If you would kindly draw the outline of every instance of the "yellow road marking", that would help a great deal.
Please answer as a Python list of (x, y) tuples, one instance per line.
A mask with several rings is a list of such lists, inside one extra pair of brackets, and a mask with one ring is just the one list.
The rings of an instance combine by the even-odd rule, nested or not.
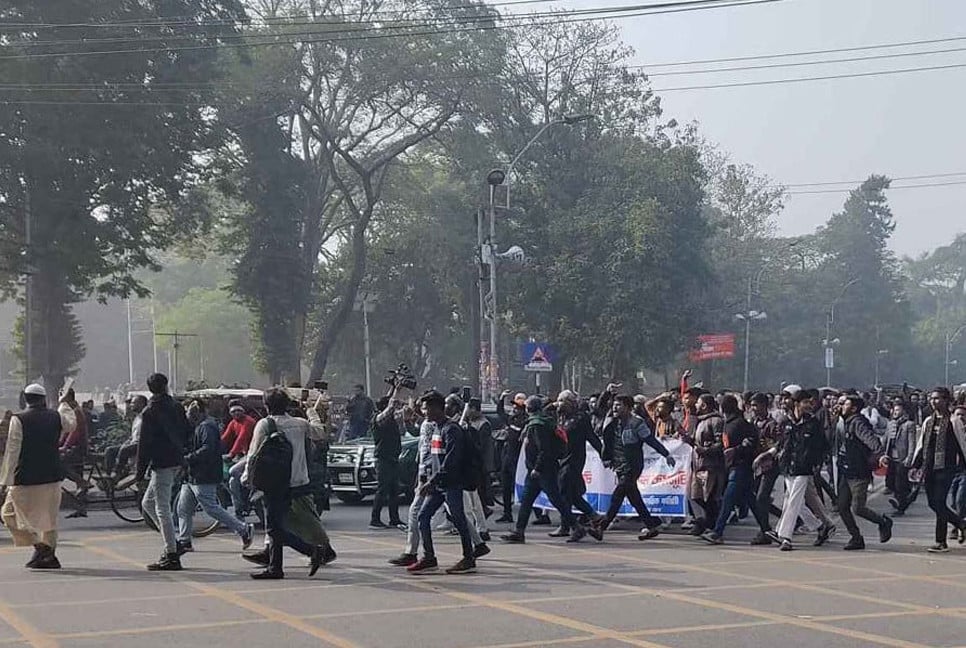
[(558, 645), (574, 643), (591, 641), (598, 638), (592, 635), (578, 635), (578, 636), (549, 640), (530, 641), (526, 642), (497, 644), (479, 647), (480, 648), (540, 648), (543, 646)]
[(35, 648), (59, 648), (59, 643), (49, 635), (41, 631), (15, 612), (10, 606), (3, 602), (0, 602), (0, 618), (20, 634), (25, 641)]
[[(246, 598), (238, 594), (193, 581), (186, 577), (176, 572), (163, 574), (170, 579), (187, 586), (212, 598), (218, 599), (256, 614), (267, 620), (281, 624), (309, 635), (339, 648), (359, 648), (357, 644), (304, 621), (296, 616)], [(112, 550), (99, 547), (83, 545), (88, 551), (102, 555), (124, 563), (141, 567), (140, 563)]]
[(72, 639), (95, 638), (114, 636), (137, 635), (153, 634), (163, 632), (172, 632), (203, 629), (210, 629), (270, 623), (269, 619), (248, 619), (230, 621), (187, 624), (177, 624), (158, 626), (139, 627), (94, 631), (59, 633), (54, 636), (59, 639)]
[(669, 628), (650, 629), (638, 631), (631, 634), (644, 636), (673, 634), (677, 634), (687, 632), (707, 632), (776, 625), (778, 624), (772, 621), (762, 620), (761, 621), (741, 622), (722, 624), (716, 624)]

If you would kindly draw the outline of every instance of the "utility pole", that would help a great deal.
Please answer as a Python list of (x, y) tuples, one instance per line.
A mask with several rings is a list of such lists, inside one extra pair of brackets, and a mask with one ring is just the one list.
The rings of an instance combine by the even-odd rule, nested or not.
[(133, 339), (131, 303), (129, 297), (126, 301), (127, 327), (128, 360), (129, 370), (129, 384), (134, 385), (134, 374)]
[(177, 393), (179, 365), (178, 363), (179, 355), (179, 349), (181, 345), (181, 339), (188, 337), (199, 337), (199, 334), (187, 333), (183, 333), (176, 330), (172, 332), (156, 332), (154, 336), (173, 338), (173, 358), (169, 355), (169, 368), (171, 389), (172, 393)]
[(32, 382), (32, 372), (34, 368), (31, 365), (34, 349), (33, 312), (33, 272), (32, 263), (28, 263), (33, 260), (32, 241), (32, 222), (30, 181), (28, 176), (25, 180), (24, 209), (24, 239), (27, 263), (25, 281), (24, 356), (24, 384)]

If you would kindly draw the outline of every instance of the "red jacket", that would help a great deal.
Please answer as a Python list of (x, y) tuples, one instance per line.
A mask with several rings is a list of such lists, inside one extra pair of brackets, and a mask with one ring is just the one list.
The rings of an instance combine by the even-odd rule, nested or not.
[(223, 447), (229, 448), (228, 454), (233, 457), (244, 455), (248, 453), (250, 445), (252, 441), (256, 420), (250, 416), (246, 415), (240, 421), (233, 419), (228, 423), (221, 436), (221, 440)]

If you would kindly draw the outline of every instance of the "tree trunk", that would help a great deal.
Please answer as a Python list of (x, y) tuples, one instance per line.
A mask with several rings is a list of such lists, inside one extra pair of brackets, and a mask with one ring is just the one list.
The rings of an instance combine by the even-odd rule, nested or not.
[(352, 312), (367, 267), (366, 232), (368, 218), (358, 219), (352, 230), (352, 250), (353, 266), (344, 284), (340, 304), (323, 330), (314, 355), (309, 375), (309, 383), (321, 379), (324, 374), (328, 360), (340, 335), (344, 329)]

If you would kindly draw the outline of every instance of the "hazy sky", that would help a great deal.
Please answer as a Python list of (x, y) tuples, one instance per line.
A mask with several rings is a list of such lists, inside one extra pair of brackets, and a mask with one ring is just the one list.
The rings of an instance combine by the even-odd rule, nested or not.
[[(666, 115), (682, 122), (697, 120), (705, 136), (730, 152), (735, 160), (750, 163), (775, 180), (785, 184), (863, 179), (873, 172), (897, 177), (966, 172), (963, 154), (966, 147), (966, 71), (965, 67), (947, 70), (764, 86), (661, 93)], [(648, 64), (862, 46), (966, 36), (966, 0), (784, 0), (769, 4), (620, 19), (626, 42), (637, 50), (636, 63)], [(914, 255), (950, 241), (956, 233), (966, 231), (966, 184), (889, 191), (889, 199), (898, 224), (891, 246), (899, 254)], [(966, 63), (966, 51), (920, 56), (764, 70), (651, 77), (654, 89)], [(841, 207), (847, 193), (793, 195), (779, 221), (782, 234), (809, 233)], [(965, 40), (923, 46), (831, 54), (816, 57), (723, 64), (731, 66), (966, 47)], [(640, 0), (563, 0), (558, 6), (578, 8), (641, 4)], [(907, 183), (966, 181), (965, 176), (929, 179)]]

